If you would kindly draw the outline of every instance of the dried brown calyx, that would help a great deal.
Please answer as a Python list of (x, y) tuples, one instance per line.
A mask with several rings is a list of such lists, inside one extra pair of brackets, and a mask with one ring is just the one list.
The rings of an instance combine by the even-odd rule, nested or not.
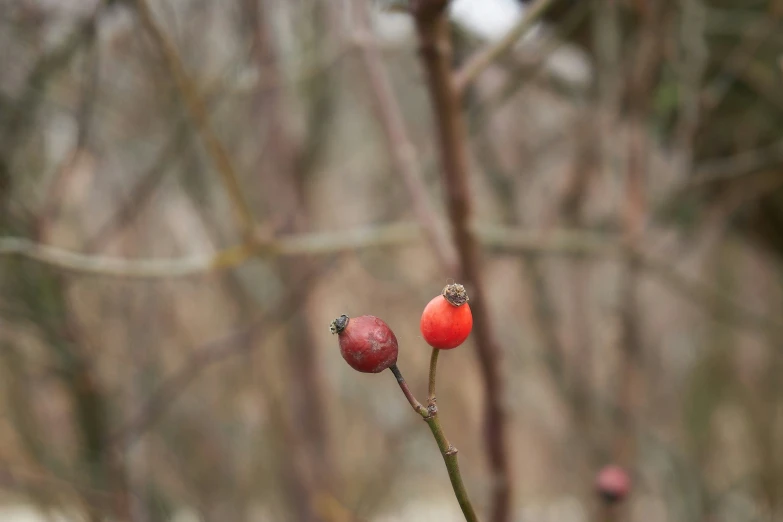
[(466, 303), (469, 299), (466, 291), (463, 285), (456, 283), (447, 285), (443, 290), (442, 295), (447, 301), (454, 306), (460, 306)]
[(330, 323), (330, 332), (333, 334), (337, 334), (343, 331), (347, 325), (349, 321), (349, 316), (343, 314), (337, 318)]

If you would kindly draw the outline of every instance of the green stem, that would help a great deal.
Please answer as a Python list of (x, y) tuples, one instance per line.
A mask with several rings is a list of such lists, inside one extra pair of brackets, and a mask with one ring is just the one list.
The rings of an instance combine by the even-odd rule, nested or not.
[(436, 411), (435, 413), (429, 416), (424, 419), (428, 424), (442, 454), (455, 495), (467, 522), (478, 522), (478, 518), (469, 499), (468, 494), (463, 482), (460, 471), (457, 458), (458, 449), (450, 444), (443, 431)]
[(435, 390), (436, 378), (436, 370), (438, 357), (440, 350), (434, 347), (432, 350), (430, 365), (429, 380), (428, 407), (436, 404), (436, 394)]
[(470, 501), (460, 473), (457, 457), (458, 450), (449, 442), (444, 433), (437, 414), (437, 407), (435, 403), (434, 387), (435, 381), (435, 365), (439, 350), (434, 349), (431, 360), (430, 377), (430, 400), (428, 408), (424, 408), (413, 395), (397, 366), (393, 364), (390, 368), (406, 398), (416, 412), (420, 414), (427, 423), (442, 455), (456, 497), (465, 518), (466, 522), (478, 522), (478, 518)]

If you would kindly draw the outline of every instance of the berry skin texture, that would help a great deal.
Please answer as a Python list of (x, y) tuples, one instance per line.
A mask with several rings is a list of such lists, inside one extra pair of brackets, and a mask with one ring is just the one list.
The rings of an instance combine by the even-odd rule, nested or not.
[(343, 315), (333, 321), (330, 327), (331, 332), (338, 335), (341, 355), (348, 364), (357, 371), (365, 373), (379, 373), (396, 363), (398, 355), (398, 343), (395, 335), (388, 325), (379, 318), (369, 315), (351, 318)]
[(444, 288), (442, 294), (432, 299), (426, 306), (421, 316), (420, 327), (422, 335), (427, 343), (434, 348), (441, 349), (452, 349), (462, 344), (467, 338), (472, 330), (473, 320), (471, 311), (467, 303), (468, 299), (463, 286), (458, 284), (451, 284)]
[(623, 500), (629, 494), (631, 487), (631, 480), (628, 474), (622, 467), (615, 465), (607, 465), (600, 470), (596, 477), (596, 489), (599, 495), (608, 503), (615, 503)]

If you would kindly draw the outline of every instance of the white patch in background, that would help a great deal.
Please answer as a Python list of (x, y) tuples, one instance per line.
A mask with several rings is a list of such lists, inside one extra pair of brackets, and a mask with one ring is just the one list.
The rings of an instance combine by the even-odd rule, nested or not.
[(409, 14), (385, 11), (374, 9), (371, 12), (371, 18), (372, 28), (375, 35), (380, 41), (392, 44), (399, 45), (409, 41), (415, 36), (412, 18)]
[(523, 505), (519, 508), (518, 519), (521, 522), (586, 522), (588, 519), (586, 511), (583, 505), (574, 497), (565, 496), (544, 502), (538, 502), (522, 501)]
[(455, 0), (450, 5), (450, 15), (453, 20), (478, 36), (490, 41), (499, 39), (509, 31), (521, 19), (524, 9), (518, 0)]
[(76, 515), (69, 515), (57, 511), (41, 510), (34, 506), (22, 505), (7, 505), (0, 508), (0, 521), (17, 522), (77, 522), (82, 519)]
[(593, 70), (590, 64), (589, 56), (581, 49), (574, 46), (563, 45), (551, 53), (546, 62), (545, 66), (548, 72), (563, 81), (576, 87), (587, 89), (591, 83), (593, 75)]
[(197, 511), (193, 509), (187, 508), (181, 508), (176, 511), (171, 518), (171, 522), (203, 522), (203, 519)]
[(462, 519), (463, 515), (452, 498), (445, 498), (441, 500), (434, 499), (432, 500), (412, 500), (397, 506), (399, 510), (393, 514), (383, 515), (372, 518), (373, 522), (421, 522), (444, 521), (454, 521)]
[[(520, 19), (524, 10), (520, 2), (516, 0), (454, 0), (449, 7), (449, 13), (452, 20), (459, 25), (479, 38), (491, 41), (497, 40), (506, 34)], [(373, 24), (376, 34), (382, 41), (400, 43), (413, 37), (413, 23), (409, 14), (402, 12), (392, 12), (382, 7), (392, 2), (381, 0), (376, 4), (381, 8), (373, 10)]]
[(78, 124), (77, 120), (70, 114), (63, 111), (52, 111), (47, 117), (47, 122), (44, 127), (44, 148), (47, 165), (57, 165), (61, 163), (73, 149), (77, 143)]

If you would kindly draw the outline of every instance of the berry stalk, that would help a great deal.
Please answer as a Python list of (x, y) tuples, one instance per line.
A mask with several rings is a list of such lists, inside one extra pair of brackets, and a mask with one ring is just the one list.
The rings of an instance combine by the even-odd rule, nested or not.
[(429, 415), (428, 410), (422, 406), (412, 393), (400, 371), (396, 364), (389, 366), (396, 379), (403, 393), (415, 412), (421, 415), (425, 420)]
[(436, 372), (438, 357), (440, 350), (436, 348), (433, 348), (432, 351), (430, 363), (429, 378), (429, 382), (428, 405), (431, 406), (436, 404), (436, 393), (435, 389), (436, 385)]
[(442, 455), (453, 490), (465, 518), (466, 522), (478, 522), (478, 518), (470, 501), (460, 471), (457, 456), (458, 450), (448, 441), (438, 417), (434, 394), (434, 371), (438, 349), (433, 349), (430, 372), (430, 398), (428, 407), (424, 408), (412, 393), (396, 364), (389, 367), (396, 379), (404, 395), (415, 411), (420, 414), (428, 425)]

